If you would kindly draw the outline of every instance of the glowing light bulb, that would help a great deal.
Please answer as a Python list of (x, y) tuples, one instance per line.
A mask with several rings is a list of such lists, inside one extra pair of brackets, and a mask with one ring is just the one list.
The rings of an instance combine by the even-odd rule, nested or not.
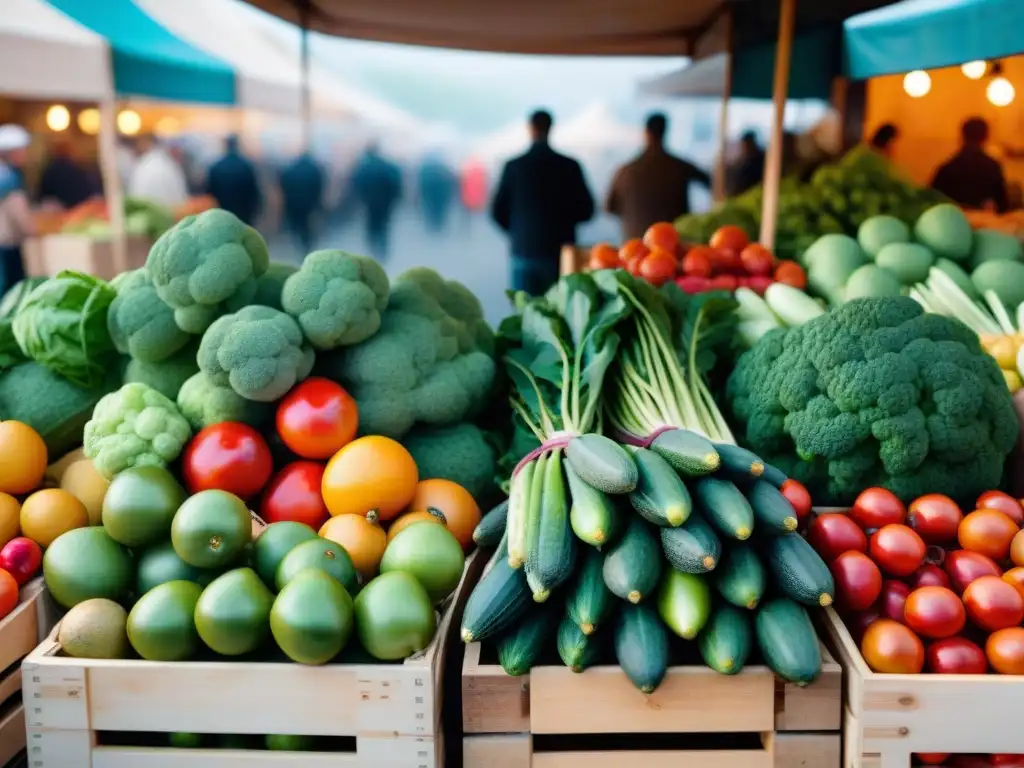
[(928, 73), (922, 70), (915, 70), (906, 74), (903, 80), (903, 87), (905, 92), (913, 98), (919, 98), (924, 96), (930, 91), (931, 85), (931, 79)]
[(57, 104), (52, 106), (47, 110), (45, 118), (48, 128), (55, 132), (61, 132), (65, 130), (69, 127), (71, 119), (69, 110), (63, 105)]
[(98, 109), (92, 108), (87, 108), (78, 113), (77, 122), (79, 128), (84, 134), (91, 135), (97, 135), (100, 129), (100, 115)]
[(160, 118), (154, 126), (154, 133), (161, 137), (172, 137), (180, 133), (181, 127), (181, 123), (176, 117), (168, 115)]
[(122, 133), (129, 136), (138, 134), (141, 129), (142, 121), (140, 115), (132, 109), (125, 109), (118, 114), (116, 119), (118, 130)]
[(1003, 107), (1008, 105), (1015, 99), (1015, 89), (1012, 83), (1004, 77), (999, 76), (992, 79), (989, 83), (986, 89), (986, 95), (991, 104), (998, 107)]
[(977, 60), (964, 63), (961, 67), (962, 73), (968, 78), (974, 80), (981, 79), (987, 71), (988, 67), (988, 63), (983, 60)]

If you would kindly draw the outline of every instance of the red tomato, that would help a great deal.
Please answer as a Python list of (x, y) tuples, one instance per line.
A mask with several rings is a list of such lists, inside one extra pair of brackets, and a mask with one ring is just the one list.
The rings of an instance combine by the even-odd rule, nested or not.
[(802, 290), (807, 289), (807, 277), (805, 272), (801, 266), (793, 261), (786, 260), (778, 262), (774, 272), (774, 280)]
[(895, 621), (887, 619), (878, 619), (866, 631), (860, 646), (865, 661), (873, 671), (881, 673), (904, 674), (916, 674), (922, 672), (925, 654), (923, 643), (909, 628)]
[(260, 507), (260, 515), (268, 524), (283, 521), (292, 521), (304, 523), (317, 532), (330, 515), (321, 495), (321, 485), (325, 466), (311, 461), (297, 461), (286, 466), (272, 478), (262, 497)]
[(721, 274), (710, 279), (709, 286), (710, 290), (715, 290), (734, 291), (738, 286), (737, 278), (733, 275), (727, 274)]
[(859, 646), (865, 632), (870, 625), (882, 617), (875, 605), (867, 610), (858, 612), (849, 617), (845, 622), (848, 630), (855, 641)]
[(652, 251), (657, 250), (669, 251), (674, 253), (680, 243), (679, 235), (673, 224), (666, 222), (658, 222), (648, 227), (643, 236), (643, 244)]
[(25, 537), (17, 537), (6, 543), (0, 551), (0, 568), (10, 573), (14, 578), (19, 586), (23, 585), (31, 579), (39, 572), (42, 561), (42, 551), (38, 543)]
[(996, 576), (983, 576), (970, 583), (964, 592), (963, 601), (968, 615), (973, 623), (982, 629), (992, 632), (1002, 629), (1019, 626), (1024, 618), (1024, 598), (1015, 587)]
[(738, 253), (744, 249), (750, 242), (748, 236), (742, 228), (734, 225), (725, 225), (714, 232), (709, 240), (709, 244), (712, 248), (732, 250)]
[(950, 757), (950, 753), (914, 753), (913, 758), (919, 762), (926, 765), (941, 765)]
[(277, 431), (288, 448), (303, 458), (316, 459), (328, 459), (355, 438), (358, 425), (358, 413), (357, 404), (344, 388), (338, 384), (325, 378), (311, 377), (293, 387), (278, 406), (276, 418)]
[(926, 664), (929, 671), (938, 674), (986, 674), (988, 665), (984, 650), (973, 642), (963, 637), (955, 636), (939, 640), (929, 645), (926, 654)]
[(844, 552), (852, 550), (862, 552), (867, 552), (867, 539), (863, 531), (846, 515), (835, 513), (827, 513), (814, 518), (808, 527), (807, 540), (823, 560), (829, 563)]
[(904, 607), (904, 622), (919, 635), (932, 639), (940, 639), (950, 637), (960, 632), (966, 624), (966, 611), (959, 597), (946, 587), (927, 586), (914, 590), (908, 595)]
[(914, 589), (926, 586), (950, 587), (950, 580), (947, 574), (939, 567), (931, 563), (925, 563), (910, 577), (909, 582), (910, 586)]
[(740, 251), (740, 258), (744, 269), (751, 275), (759, 275), (766, 276), (771, 274), (773, 270), (775, 260), (773, 255), (770, 250), (758, 243), (752, 243)]
[(797, 516), (798, 521), (801, 527), (805, 524), (810, 515), (812, 506), (812, 499), (806, 487), (798, 481), (791, 479), (787, 479), (782, 485), (780, 490), (782, 494), (792, 506)]
[(1016, 522), (1002, 511), (992, 508), (976, 510), (965, 516), (958, 526), (957, 537), (961, 547), (966, 550), (976, 552), (987, 556), (998, 562), (1004, 560), (1009, 556), (1012, 540), (1020, 529)]
[(0, 570), (0, 621), (9, 615), (17, 605), (19, 598), (19, 585), (13, 576), (5, 570)]
[(905, 602), (912, 590), (904, 582), (893, 580), (887, 580), (883, 582), (882, 589), (878, 605), (881, 616), (900, 623), (904, 623)]
[(613, 269), (620, 266), (619, 254), (618, 250), (611, 245), (606, 243), (599, 243), (591, 248), (588, 264), (592, 270), (596, 270), (612, 268)]
[(1019, 527), (1024, 525), (1024, 508), (1018, 500), (1001, 491), (992, 490), (984, 493), (977, 499), (975, 509), (996, 509), (1004, 513), (1016, 522)]
[(672, 252), (664, 250), (653, 250), (640, 261), (639, 270), (640, 275), (653, 284), (659, 286), (676, 275), (677, 263)]
[(1024, 754), (990, 754), (989, 759), (990, 765), (999, 768), (1024, 768)]
[(636, 238), (627, 241), (620, 249), (619, 254), (620, 262), (624, 265), (628, 265), (634, 262), (640, 263), (638, 261), (648, 254), (650, 249), (642, 243), (640, 239)]
[(859, 611), (866, 610), (879, 598), (882, 586), (882, 576), (877, 566), (864, 553), (851, 549), (841, 554), (831, 563), (830, 568), (835, 580), (838, 605), (844, 610)]
[(1024, 675), (1024, 628), (1012, 627), (994, 632), (987, 639), (985, 649), (986, 656), (993, 669), (1000, 674)]
[(996, 563), (990, 558), (981, 554), (962, 550), (956, 550), (947, 553), (942, 566), (950, 578), (951, 588), (961, 595), (970, 583), (983, 576), (1002, 576), (1002, 571)]
[(234, 494), (246, 501), (259, 493), (270, 478), (273, 468), (270, 450), (262, 436), (250, 426), (233, 422), (223, 422), (206, 427), (193, 437), (185, 449), (182, 461), (182, 474), (187, 488), (191, 494), (210, 489), (220, 489)]
[(964, 514), (953, 500), (943, 494), (928, 494), (913, 501), (909, 506), (906, 521), (921, 537), (927, 544), (945, 544), (956, 540), (957, 529)]
[(706, 277), (710, 277), (712, 272), (711, 250), (705, 246), (696, 246), (688, 251), (682, 261), (682, 273), (687, 276)]
[(926, 556), (926, 545), (912, 529), (904, 525), (890, 524), (882, 527), (872, 535), (869, 541), (868, 554), (887, 574), (898, 577), (908, 577), (923, 564)]
[(709, 290), (710, 279), (705, 277), (697, 276), (685, 276), (676, 279), (677, 286), (686, 293), (691, 294), (697, 294)]
[(849, 515), (863, 530), (879, 529), (890, 524), (899, 524), (904, 522), (906, 511), (902, 502), (889, 490), (882, 488), (874, 487), (861, 492), (855, 500)]
[(747, 279), (747, 286), (757, 294), (763, 296), (768, 287), (775, 281), (771, 277), (763, 276), (752, 276)]

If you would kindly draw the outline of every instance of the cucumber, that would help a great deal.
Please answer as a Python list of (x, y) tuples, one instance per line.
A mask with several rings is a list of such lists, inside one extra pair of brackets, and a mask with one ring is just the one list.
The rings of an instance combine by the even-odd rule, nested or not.
[(523, 548), (522, 552), (512, 552), (510, 547), (510, 563), (515, 567), (521, 567), (525, 564), (530, 553), (537, 544), (539, 529), (541, 507), (544, 495), (547, 465), (550, 459), (550, 453), (542, 453), (533, 463), (534, 469), (526, 497), (526, 505), (524, 509), (524, 529)]
[(524, 614), (532, 603), (530, 590), (522, 569), (513, 569), (506, 558), (498, 558), (490, 569), (483, 576), (468, 599), (462, 620), (461, 639), (467, 643), (479, 641), (496, 634), (509, 627)]
[(715, 477), (705, 477), (694, 481), (694, 493), (701, 511), (706, 519), (723, 535), (741, 541), (750, 538), (754, 525), (754, 514), (749, 502), (739, 489), (731, 482)]
[(764, 595), (766, 583), (766, 574), (764, 566), (757, 552), (752, 546), (745, 544), (734, 544), (727, 549), (712, 578), (719, 594), (732, 605), (750, 610), (756, 608)]
[(730, 605), (723, 604), (716, 607), (708, 623), (698, 637), (698, 647), (703, 659), (708, 666), (721, 674), (732, 675), (739, 673), (743, 668), (750, 654), (752, 643), (752, 634), (751, 625), (747, 613)]
[(563, 466), (568, 483), (571, 498), (570, 525), (577, 538), (586, 543), (596, 547), (609, 543), (620, 533), (625, 522), (622, 514), (608, 494), (590, 486), (581, 479), (566, 461)]
[(581, 672), (596, 662), (599, 652), (597, 636), (584, 634), (576, 623), (570, 617), (565, 616), (559, 625), (557, 633), (557, 649), (560, 657), (564, 664), (574, 672)]
[(788, 478), (781, 470), (770, 464), (765, 463), (762, 479), (770, 483), (777, 488), (781, 489)]
[(567, 461), (580, 478), (590, 486), (606, 493), (619, 494), (631, 492), (637, 485), (637, 470), (628, 452), (616, 442), (600, 434), (591, 433), (576, 437), (569, 442), (565, 450)]
[(536, 602), (544, 602), (549, 598), (552, 591), (566, 582), (573, 572), (576, 560), (577, 540), (569, 525), (569, 509), (562, 469), (562, 449), (555, 449), (549, 456), (545, 465), (540, 503), (536, 518), (535, 529), (529, 538), (530, 544), (525, 565), (526, 576)]
[(496, 644), (499, 663), (505, 672), (512, 676), (520, 676), (529, 672), (540, 656), (543, 649), (553, 630), (558, 615), (549, 604), (534, 609), (514, 627), (499, 637)]
[(765, 470), (765, 464), (756, 454), (744, 448), (726, 443), (713, 443), (714, 447), (719, 454), (722, 467), (726, 472), (742, 479), (755, 479), (761, 477)]
[(639, 475), (636, 487), (628, 496), (631, 506), (644, 518), (657, 526), (678, 526), (685, 522), (692, 510), (692, 502), (688, 491), (677, 473), (665, 459), (653, 451), (638, 447), (632, 455)]
[(711, 595), (707, 582), (703, 576), (685, 573), (675, 569), (669, 569), (662, 580), (657, 597), (658, 611), (665, 624), (677, 635), (688, 640), (693, 640), (704, 627), (709, 618), (711, 606)]
[(512, 478), (509, 499), (509, 509), (506, 522), (508, 558), (511, 565), (515, 568), (521, 567), (525, 561), (526, 551), (526, 544), (527, 516), (534, 475), (536, 470), (536, 461), (530, 461)]
[(722, 548), (719, 539), (709, 524), (699, 514), (694, 513), (683, 526), (676, 528), (660, 528), (661, 547), (666, 559), (672, 567), (685, 572), (697, 574), (708, 572), (715, 569), (721, 555)]
[(617, 616), (614, 635), (614, 647), (619, 666), (634, 685), (643, 693), (650, 694), (659, 686), (667, 673), (669, 660), (669, 636), (666, 628), (655, 610), (646, 604), (632, 605), (627, 604), (622, 607)]
[(662, 571), (662, 555), (659, 544), (647, 523), (637, 516), (631, 516), (628, 526), (619, 540), (609, 548), (604, 557), (602, 573), (604, 582), (613, 594), (632, 603), (638, 603), (656, 589)]
[(747, 491), (747, 498), (753, 510), (757, 529), (781, 533), (788, 533), (796, 530), (799, 522), (795, 511), (790, 503), (775, 486), (765, 480), (757, 480)]
[(596, 550), (589, 550), (583, 554), (581, 564), (574, 583), (567, 594), (566, 609), (568, 615), (580, 628), (584, 634), (591, 634), (606, 622), (619, 602), (606, 585), (603, 576), (604, 556)]
[(758, 645), (767, 666), (783, 680), (804, 686), (814, 681), (820, 675), (822, 662), (819, 642), (809, 615), (803, 607), (790, 599), (778, 598), (768, 602), (758, 610), (755, 620), (755, 632)]
[(783, 595), (805, 605), (816, 607), (824, 607), (832, 604), (835, 594), (834, 582), (828, 567), (807, 541), (799, 533), (790, 533), (769, 539), (765, 546), (767, 565), (773, 576), (776, 585)]
[(497, 545), (505, 532), (510, 500), (506, 499), (486, 513), (473, 531), (472, 537), (475, 544), (480, 547), (491, 547)]
[(684, 429), (670, 429), (658, 435), (650, 445), (650, 449), (662, 457), (678, 472), (687, 476), (696, 477), (709, 474), (717, 470), (721, 464), (721, 459), (713, 444), (706, 438), (693, 431)]

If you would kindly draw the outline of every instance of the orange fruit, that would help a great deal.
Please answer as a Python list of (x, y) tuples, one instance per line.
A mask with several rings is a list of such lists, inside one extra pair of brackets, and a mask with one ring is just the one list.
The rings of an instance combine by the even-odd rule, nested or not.
[(0, 491), (13, 495), (20, 495), (28, 493), (38, 488), (42, 481), (48, 463), (46, 446), (39, 434), (26, 424), (10, 420), (0, 422)]
[(659, 222), (652, 225), (645, 231), (642, 242), (648, 248), (653, 251), (658, 250), (662, 250), (671, 252), (675, 251), (680, 242), (679, 235), (673, 224), (666, 222)]
[(435, 514), (429, 511), (413, 511), (402, 515), (395, 519), (387, 531), (387, 542), (389, 543), (400, 533), (414, 523), (423, 522), (432, 522), (444, 525), (445, 521), (439, 514)]
[(387, 536), (383, 529), (376, 522), (375, 515), (371, 513), (370, 520), (362, 514), (344, 514), (332, 517), (321, 526), (318, 535), (342, 546), (348, 554), (357, 570), (363, 575), (364, 581), (376, 575), (387, 544)]
[(59, 489), (44, 489), (33, 494), (26, 499), (21, 507), (20, 524), (22, 535), (34, 541), (45, 549), (62, 534), (73, 529), (89, 526), (88, 512), (82, 502), (66, 491)]
[(0, 620), (8, 616), (18, 603), (19, 595), (19, 587), (17, 582), (13, 576), (5, 570), (0, 569)]
[(321, 491), (325, 505), (332, 516), (348, 514), (366, 515), (373, 511), (380, 521), (389, 521), (398, 516), (412, 501), (418, 480), (418, 469), (411, 455), (401, 444), (389, 438), (380, 436), (366, 436), (349, 443), (336, 453), (327, 464), (321, 483)]
[(400, 519), (424, 512), (437, 516), (459, 542), (466, 551), (473, 545), (472, 535), (482, 516), (481, 510), (471, 494), (459, 484), (446, 479), (435, 478), (422, 481), (417, 485), (415, 496), (409, 508), (409, 513)]
[(0, 493), (0, 547), (2, 547), (8, 542), (19, 535), (20, 529), (20, 505), (16, 498), (6, 493)]

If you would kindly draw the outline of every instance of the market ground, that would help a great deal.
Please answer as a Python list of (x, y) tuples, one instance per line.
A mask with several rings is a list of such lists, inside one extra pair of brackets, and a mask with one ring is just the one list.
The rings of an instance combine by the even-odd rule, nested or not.
[[(396, 214), (392, 227), (390, 255), (385, 265), (389, 275), (394, 276), (413, 266), (430, 266), (450, 279), (461, 281), (481, 299), (488, 320), (494, 325), (509, 313), (509, 305), (505, 293), (508, 286), (507, 242), (503, 234), (484, 215), (468, 215), (459, 210), (452, 218), (446, 230), (438, 235), (428, 232), (417, 209), (411, 206), (403, 206)], [(367, 250), (361, 220), (345, 224), (328, 226), (317, 238), (316, 248), (332, 247), (365, 254)], [(286, 234), (280, 233), (267, 237), (274, 260), (300, 263), (300, 250)], [(615, 220), (602, 219), (585, 226), (580, 233), (581, 242), (595, 242), (602, 239), (618, 240)]]

